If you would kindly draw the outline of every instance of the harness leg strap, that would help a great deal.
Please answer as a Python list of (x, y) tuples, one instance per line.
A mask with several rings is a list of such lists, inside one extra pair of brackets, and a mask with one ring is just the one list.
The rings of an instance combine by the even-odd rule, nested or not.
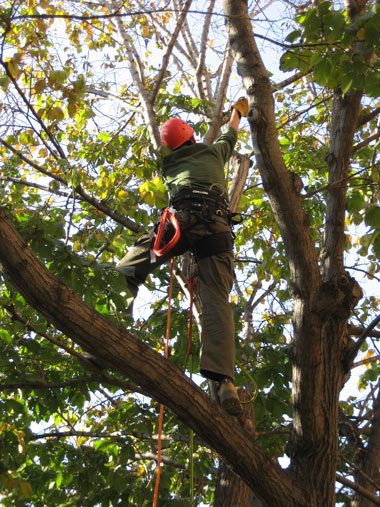
[(197, 243), (193, 249), (195, 254), (196, 258), (200, 259), (206, 257), (234, 250), (233, 249), (233, 245), (234, 243), (232, 235), (230, 231), (222, 232), (210, 235), (202, 239)]

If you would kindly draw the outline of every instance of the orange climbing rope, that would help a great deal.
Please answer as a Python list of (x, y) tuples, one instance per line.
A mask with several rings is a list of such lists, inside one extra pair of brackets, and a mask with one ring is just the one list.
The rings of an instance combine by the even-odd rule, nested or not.
[[(193, 356), (192, 343), (193, 308), (194, 294), (194, 276), (190, 276), (188, 280), (189, 285), (190, 297), (189, 324), (189, 331), (188, 335), (189, 339), (189, 343), (186, 358), (186, 364), (188, 359), (190, 360), (190, 364), (189, 368), (190, 372), (190, 378), (192, 378), (192, 360)], [(161, 404), (160, 409), (158, 433), (158, 441), (157, 472), (156, 479), (153, 502), (153, 507), (157, 507), (158, 494), (161, 469), (161, 454), (162, 432), (164, 405)], [(165, 350), (164, 352), (165, 358), (168, 358), (168, 347), (170, 332), (171, 304), (172, 298), (173, 277), (174, 258), (171, 262), (170, 279), (168, 305), (168, 312), (166, 334)], [(194, 445), (193, 431), (191, 429), (190, 434), (190, 489), (191, 507), (194, 507), (194, 465), (193, 461)]]
[[(159, 487), (161, 468), (161, 451), (162, 429), (164, 406), (165, 405), (161, 404), (160, 409), (159, 423), (158, 434), (158, 448), (157, 467), (157, 471), (153, 503), (153, 507), (157, 507), (157, 503)], [(165, 352), (164, 351), (165, 358), (168, 358), (168, 347), (170, 332), (171, 303), (172, 297), (173, 275), (174, 261), (174, 257), (171, 261), (170, 280), (169, 291), (168, 308), (167, 327), (166, 331)]]

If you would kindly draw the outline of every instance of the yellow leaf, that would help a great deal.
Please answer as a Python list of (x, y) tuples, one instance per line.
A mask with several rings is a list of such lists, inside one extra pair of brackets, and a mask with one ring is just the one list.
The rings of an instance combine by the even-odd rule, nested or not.
[(32, 487), (29, 481), (21, 481), (20, 485), (21, 495), (24, 498), (30, 498), (32, 495)]
[(119, 190), (118, 194), (117, 192), (117, 196), (120, 200), (124, 200), (127, 199), (128, 195), (128, 192), (125, 190)]
[[(367, 352), (367, 353), (364, 358), (365, 359), (369, 359), (374, 356), (375, 352), (373, 349), (369, 349)], [(367, 370), (368, 368), (369, 370), (371, 363), (367, 363), (366, 366)]]
[(84, 445), (89, 439), (89, 438), (85, 436), (80, 436), (82, 437), (78, 437), (77, 441), (77, 445), (80, 446)]
[(148, 25), (145, 25), (142, 30), (142, 36), (146, 38), (150, 38), (151, 36), (151, 31)]
[(357, 33), (358, 39), (360, 40), (364, 40), (365, 38), (365, 30), (362, 28), (360, 28)]
[(64, 119), (64, 113), (61, 108), (57, 107), (53, 107), (48, 113), (47, 116), (49, 119), (54, 120), (60, 121)]
[(2, 434), (3, 430), (7, 428), (8, 426), (8, 424), (4, 422), (3, 422), (0, 427), (0, 435)]
[(20, 70), (17, 63), (13, 60), (12, 60), (8, 62), (8, 69), (13, 78), (17, 79), (20, 73)]
[(148, 182), (145, 182), (141, 184), (139, 188), (140, 196), (142, 199), (147, 194), (149, 190), (149, 186)]
[(71, 103), (69, 103), (67, 107), (68, 113), (70, 118), (73, 118), (75, 115), (77, 111), (77, 108), (75, 104)]
[(35, 84), (34, 89), (36, 93), (41, 93), (46, 87), (46, 81), (43, 79), (39, 79)]

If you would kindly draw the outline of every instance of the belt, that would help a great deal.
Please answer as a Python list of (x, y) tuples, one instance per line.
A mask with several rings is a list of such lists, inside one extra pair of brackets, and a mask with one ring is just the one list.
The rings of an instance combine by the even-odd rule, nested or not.
[(189, 209), (201, 211), (206, 203), (217, 211), (220, 210), (221, 214), (229, 212), (228, 205), (228, 201), (216, 192), (205, 189), (198, 189), (189, 187), (185, 187), (176, 193), (170, 200), (170, 205), (178, 210)]

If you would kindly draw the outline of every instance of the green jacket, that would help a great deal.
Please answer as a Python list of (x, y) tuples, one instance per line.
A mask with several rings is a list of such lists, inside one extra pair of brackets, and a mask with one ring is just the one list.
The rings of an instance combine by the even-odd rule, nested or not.
[(222, 194), (227, 198), (227, 186), (224, 173), (224, 166), (231, 156), (237, 140), (237, 131), (230, 126), (227, 131), (220, 136), (214, 144), (210, 146), (203, 143), (198, 143), (188, 146), (184, 146), (177, 150), (172, 152), (162, 160), (162, 173), (164, 182), (171, 196), (184, 187), (194, 187), (211, 189)]

